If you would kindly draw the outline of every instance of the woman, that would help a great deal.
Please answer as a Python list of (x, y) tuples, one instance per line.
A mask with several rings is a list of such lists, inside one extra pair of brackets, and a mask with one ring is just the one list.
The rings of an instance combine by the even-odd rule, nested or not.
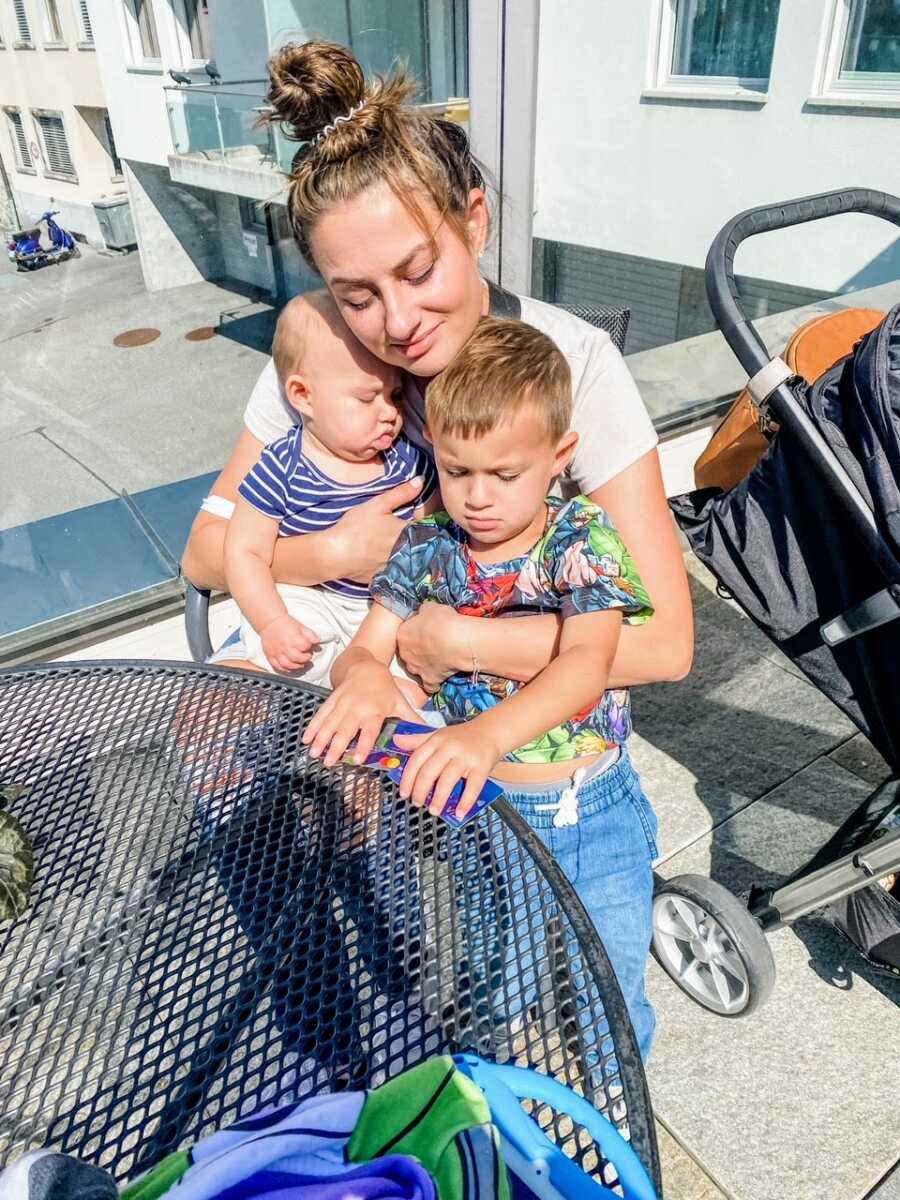
[[(656, 610), (646, 625), (623, 628), (610, 687), (684, 678), (694, 651), (691, 607), (683, 559), (665, 501), (653, 427), (623, 360), (605, 333), (530, 297), (515, 298), (488, 286), (477, 268), (490, 228), (483, 181), (460, 128), (406, 104), (413, 87), (401, 73), (367, 86), (360, 66), (346, 48), (324, 42), (285, 47), (269, 63), (273, 116), (303, 145), (295, 158), (287, 208), (300, 251), (322, 276), (351, 332), (375, 355), (404, 369), (407, 433), (420, 441), (424, 387), (446, 366), (486, 312), (515, 313), (552, 337), (570, 362), (574, 394), (573, 428), (581, 435), (567, 484), (607, 510), (629, 548)], [(626, 754), (609, 769), (610, 821), (608, 867), (609, 920), (599, 928), (621, 982), (643, 1052), (649, 1048), (655, 1021), (642, 982), (649, 941), (655, 819)], [(548, 664), (559, 634), (556, 618), (539, 616), (499, 622), (464, 617), (443, 606), (428, 605), (401, 630), (400, 647), (407, 667), (432, 691), (453, 671), (481, 669), (525, 681)], [(385, 561), (402, 525), (390, 510), (411, 498), (409, 485), (352, 510), (329, 532), (279, 540), (272, 571), (279, 581), (311, 585), (339, 576), (367, 581)], [(288, 432), (292, 416), (279, 394), (271, 363), (254, 388), (233, 455), (212, 489), (217, 512), (201, 511), (193, 526), (183, 563), (186, 574), (200, 586), (223, 587), (222, 554), (227, 506), (264, 445)], [(237, 648), (227, 661), (246, 666)]]

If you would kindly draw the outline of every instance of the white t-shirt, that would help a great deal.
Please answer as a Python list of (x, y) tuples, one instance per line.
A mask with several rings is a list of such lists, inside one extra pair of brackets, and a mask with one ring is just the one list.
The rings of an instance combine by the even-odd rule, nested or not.
[[(607, 334), (570, 313), (530, 297), (521, 297), (521, 319), (550, 336), (565, 356), (571, 369), (574, 401), (572, 427), (580, 436), (565, 482), (565, 490), (588, 494), (614, 477), (655, 447), (658, 439), (636, 385), (621, 355)], [(245, 425), (253, 436), (267, 445), (283, 437), (300, 418), (284, 397), (273, 362), (269, 360), (253, 389), (244, 414)], [(405, 431), (412, 442), (428, 448), (422, 436), (424, 409), (422, 395), (409, 376), (405, 388)]]

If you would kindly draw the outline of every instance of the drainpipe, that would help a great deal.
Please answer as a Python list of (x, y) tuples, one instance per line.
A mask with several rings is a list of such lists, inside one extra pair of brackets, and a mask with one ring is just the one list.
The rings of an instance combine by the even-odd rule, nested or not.
[(0, 157), (0, 178), (11, 209), (15, 224), (15, 230), (21, 229), (21, 223), (14, 196), (6, 169), (2, 157)]

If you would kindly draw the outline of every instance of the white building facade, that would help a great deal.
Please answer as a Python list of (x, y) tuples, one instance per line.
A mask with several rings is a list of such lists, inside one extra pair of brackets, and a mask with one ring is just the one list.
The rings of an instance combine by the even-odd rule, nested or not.
[[(207, 0), (144, 0), (90, 0), (98, 56), (132, 203), (148, 288), (168, 287), (206, 277), (234, 279), (280, 298), (309, 283), (283, 222), (284, 175), (295, 147), (257, 121), (265, 105), (265, 60), (283, 42), (324, 35), (351, 45), (371, 71), (404, 56), (424, 83), (422, 98), (469, 120), (475, 150), (503, 191), (491, 266), (502, 283), (558, 302), (626, 305), (632, 309), (630, 353), (666, 344), (712, 329), (701, 270), (710, 240), (727, 219), (749, 206), (853, 185), (900, 192), (900, 0), (365, 0), (343, 5), (324, 0)], [(869, 218), (848, 217), (748, 242), (737, 261), (744, 297), (753, 315), (761, 316), (900, 277), (900, 242), (895, 231)], [(211, 83), (206, 67), (211, 58), (221, 83)]]
[(105, 240), (94, 201), (103, 201), (102, 207), (115, 207), (115, 197), (126, 198), (126, 183), (97, 63), (92, 12), (87, 0), (13, 0), (0, 6), (0, 136), (0, 205), (5, 226), (32, 226), (45, 210), (59, 210), (62, 225), (89, 243), (103, 247)]
[[(701, 272), (711, 240), (730, 216), (755, 205), (851, 186), (900, 193), (900, 2), (891, 0), (688, 0), (544, 0), (540, 22), (534, 204), (535, 294), (572, 302), (587, 299), (627, 303), (633, 308), (630, 351), (663, 344), (711, 329)], [(741, 249), (737, 262), (750, 308), (761, 316), (817, 297), (876, 285), (900, 277), (900, 231), (869, 217), (848, 216), (753, 239)]]

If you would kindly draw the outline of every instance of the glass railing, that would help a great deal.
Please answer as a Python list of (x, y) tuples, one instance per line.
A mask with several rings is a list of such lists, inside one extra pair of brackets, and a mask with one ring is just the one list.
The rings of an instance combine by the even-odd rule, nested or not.
[(243, 156), (273, 167), (289, 165), (293, 150), (286, 146), (273, 128), (260, 122), (268, 107), (264, 96), (266, 85), (264, 79), (224, 85), (166, 86), (166, 105), (175, 153), (182, 155), (197, 155), (210, 159), (231, 159)]
[[(262, 123), (261, 117), (272, 110), (265, 99), (266, 81), (259, 80), (241, 84), (227, 84), (223, 86), (166, 86), (166, 105), (175, 154), (195, 155), (211, 161), (248, 159), (248, 165), (258, 165), (289, 172), (299, 143), (287, 139), (278, 127)], [(470, 107), (466, 98), (452, 97), (445, 101), (420, 105), (467, 127)]]

